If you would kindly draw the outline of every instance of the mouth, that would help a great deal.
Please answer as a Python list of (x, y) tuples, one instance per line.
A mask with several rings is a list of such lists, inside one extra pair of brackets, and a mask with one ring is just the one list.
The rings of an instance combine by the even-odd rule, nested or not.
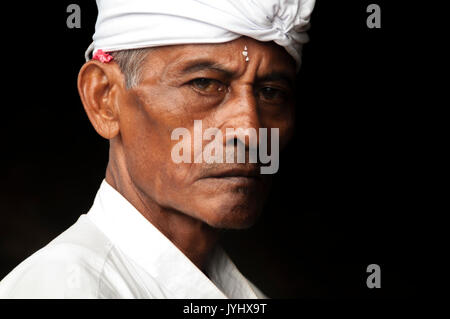
[(221, 187), (227, 185), (231, 187), (260, 188), (265, 184), (264, 180), (261, 175), (259, 166), (255, 165), (249, 166), (232, 167), (224, 168), (217, 168), (216, 166), (214, 170), (210, 170), (199, 180), (207, 181), (213, 185), (217, 185), (217, 187)]
[(247, 168), (249, 167), (245, 168), (233, 168), (215, 172), (210, 173), (208, 176), (202, 177), (205, 178), (211, 178), (229, 180), (240, 180), (238, 179), (245, 180), (260, 180), (261, 178), (258, 167), (253, 167)]
[(266, 175), (260, 175), (260, 167), (256, 165), (246, 166), (243, 165), (238, 167), (216, 167), (209, 169), (204, 173), (203, 177), (197, 180), (213, 194), (220, 194), (220, 196), (234, 196), (231, 198), (238, 200), (247, 200), (251, 197), (257, 196), (266, 192), (270, 184), (270, 179), (266, 178)]

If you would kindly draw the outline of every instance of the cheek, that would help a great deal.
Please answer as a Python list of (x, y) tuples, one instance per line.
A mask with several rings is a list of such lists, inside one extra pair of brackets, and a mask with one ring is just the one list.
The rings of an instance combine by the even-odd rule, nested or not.
[(190, 164), (178, 164), (173, 161), (171, 157), (172, 148), (177, 141), (171, 141), (171, 134), (174, 128), (185, 125), (174, 117), (172, 112), (164, 111), (164, 105), (158, 104), (156, 98), (150, 106), (141, 104), (132, 106), (122, 112), (121, 124), (121, 136), (126, 164), (131, 178), (141, 190), (160, 204), (165, 204), (169, 205), (178, 198), (183, 197), (183, 189), (189, 186), (190, 178), (188, 174), (190, 171)]
[(188, 179), (185, 178), (187, 170), (182, 166), (172, 162), (170, 155), (170, 151), (164, 146), (162, 146), (162, 142), (150, 137), (147, 139), (142, 139), (136, 138), (136, 144), (130, 145), (124, 150), (127, 152), (126, 158), (128, 171), (133, 182), (148, 196), (161, 205), (172, 206), (179, 199), (184, 197), (184, 190), (188, 185)]
[(295, 125), (295, 115), (293, 112), (289, 117), (284, 123), (280, 129), (280, 149), (284, 148), (286, 144), (290, 141), (294, 133)]
[(293, 135), (295, 127), (295, 106), (286, 108), (284, 112), (280, 113), (276, 116), (266, 116), (261, 126), (269, 129), (273, 128), (279, 128), (279, 145), (281, 150), (289, 142)]

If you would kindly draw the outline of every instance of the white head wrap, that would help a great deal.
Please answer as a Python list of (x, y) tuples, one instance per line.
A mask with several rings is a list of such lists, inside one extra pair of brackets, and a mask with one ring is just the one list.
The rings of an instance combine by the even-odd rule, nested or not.
[(309, 20), (316, 0), (97, 0), (98, 14), (93, 41), (85, 55), (87, 62), (91, 52), (101, 49), (106, 52), (129, 49), (179, 44), (212, 43), (221, 43), (231, 41), (242, 36), (247, 36), (260, 41), (273, 41), (284, 48), (295, 60), (300, 68), (302, 45), (309, 40), (306, 32), (309, 27)]

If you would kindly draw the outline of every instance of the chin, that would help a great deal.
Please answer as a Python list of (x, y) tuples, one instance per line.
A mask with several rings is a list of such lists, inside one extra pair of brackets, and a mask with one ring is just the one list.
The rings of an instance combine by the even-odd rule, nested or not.
[(249, 185), (245, 184), (241, 181), (214, 179), (205, 179), (200, 181), (197, 187), (191, 191), (189, 201), (184, 203), (183, 211), (189, 215), (204, 222), (213, 228), (228, 229), (245, 229), (250, 227), (255, 224), (263, 209), (264, 201), (267, 193), (267, 189), (263, 183), (257, 183), (250, 181)]
[(214, 208), (209, 209), (199, 216), (201, 220), (202, 220), (213, 228), (228, 229), (247, 229), (254, 225), (260, 216), (262, 209), (261, 205), (258, 205), (256, 200), (249, 204), (248, 202), (231, 205), (227, 203)]

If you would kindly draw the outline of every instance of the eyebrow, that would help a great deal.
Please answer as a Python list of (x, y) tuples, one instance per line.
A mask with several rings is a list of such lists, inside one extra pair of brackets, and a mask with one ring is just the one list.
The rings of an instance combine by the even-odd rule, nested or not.
[(180, 72), (180, 74), (188, 74), (207, 69), (207, 70), (211, 70), (222, 73), (227, 77), (231, 77), (236, 73), (232, 70), (228, 69), (219, 63), (209, 60), (195, 60), (185, 65)]
[(274, 82), (278, 81), (282, 81), (286, 82), (289, 86), (294, 86), (295, 78), (287, 72), (279, 71), (274, 71), (266, 74), (262, 76), (258, 77), (256, 82), (269, 82), (273, 81)]

